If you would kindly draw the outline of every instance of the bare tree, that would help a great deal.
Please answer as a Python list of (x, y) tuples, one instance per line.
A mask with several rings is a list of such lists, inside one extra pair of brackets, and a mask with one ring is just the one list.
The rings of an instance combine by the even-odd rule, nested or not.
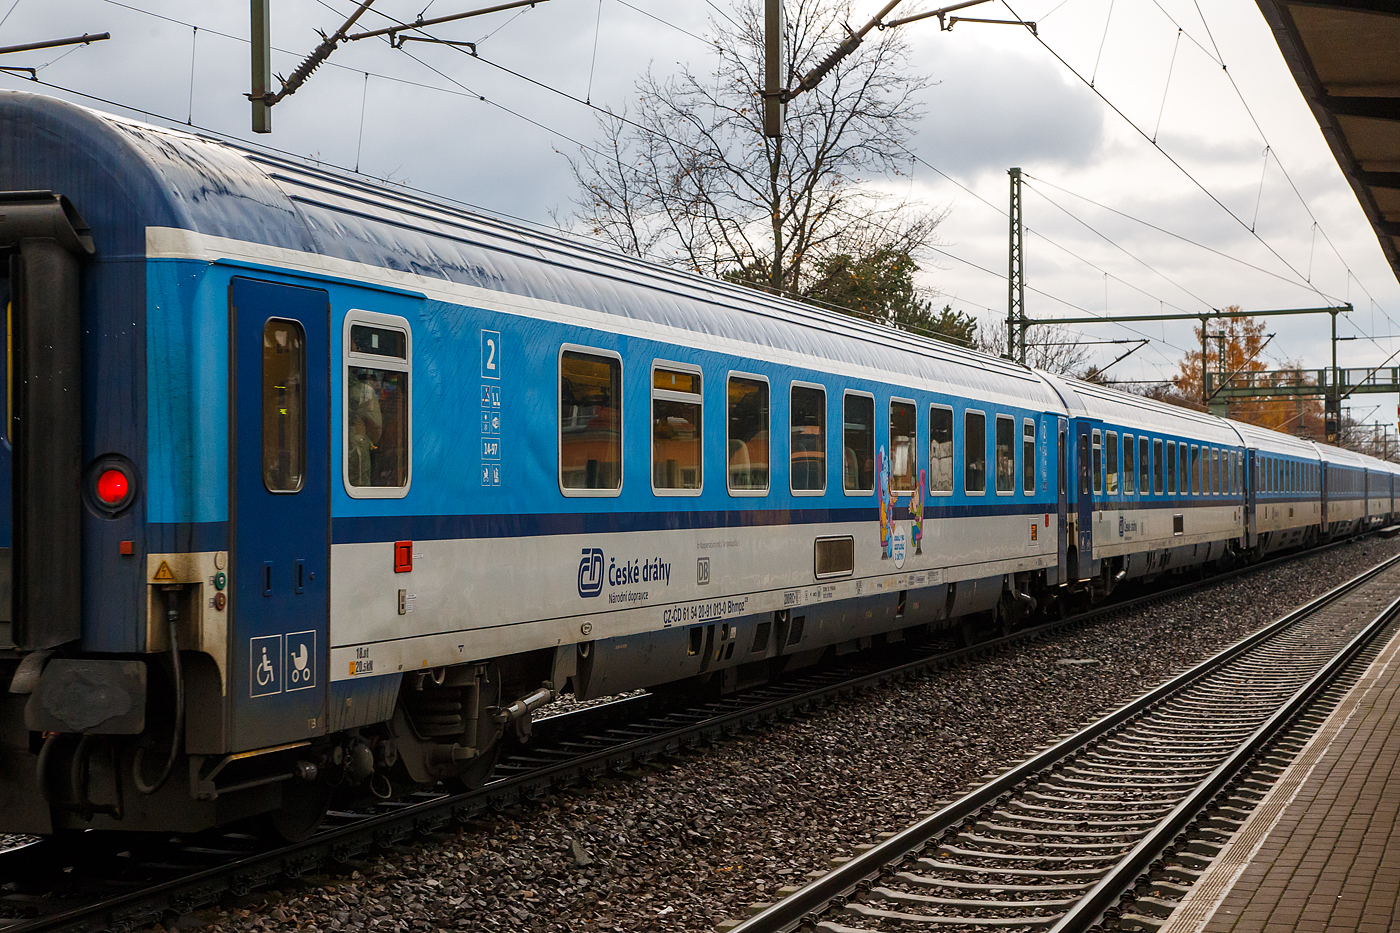
[[(817, 88), (798, 96), (788, 106), (783, 139), (763, 136), (763, 10), (761, 0), (741, 0), (731, 18), (712, 22), (717, 66), (712, 74), (697, 74), (684, 64), (676, 75), (659, 78), (651, 69), (639, 80), (635, 105), (600, 119), (600, 143), (569, 160), (580, 188), (574, 221), (627, 252), (669, 261), (701, 273), (802, 295), (821, 259), (842, 253), (860, 257), (884, 249), (918, 257), (944, 214), (882, 195), (865, 183), (867, 175), (897, 173), (911, 160), (905, 145), (921, 110), (915, 98), (928, 81), (911, 73), (908, 48), (891, 29), (866, 42), (834, 68)], [(785, 69), (790, 87), (846, 37), (849, 0), (789, 0)]]
[[(1027, 364), (1032, 367), (1061, 375), (1083, 378), (1098, 371), (1090, 365), (1090, 353), (1072, 332), (1058, 325), (1037, 325), (1027, 333)], [(988, 354), (1003, 355), (1007, 344), (1007, 326), (1005, 320), (999, 320), (979, 325), (976, 335), (979, 349)], [(1101, 377), (1094, 381), (1103, 381)]]

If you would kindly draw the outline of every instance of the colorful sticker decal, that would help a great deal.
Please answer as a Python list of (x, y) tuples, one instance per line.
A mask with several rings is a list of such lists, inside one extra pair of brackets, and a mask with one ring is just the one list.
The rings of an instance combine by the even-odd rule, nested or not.
[(922, 552), (921, 548), (923, 519), (923, 492), (926, 481), (925, 471), (921, 469), (919, 473), (917, 483), (911, 495), (909, 506), (911, 522), (911, 535), (914, 545), (914, 554), (919, 556)]
[(890, 464), (884, 447), (882, 445), (877, 452), (876, 473), (881, 559), (888, 559), (892, 552), (891, 528), (892, 512), (889, 493), (890, 481)]

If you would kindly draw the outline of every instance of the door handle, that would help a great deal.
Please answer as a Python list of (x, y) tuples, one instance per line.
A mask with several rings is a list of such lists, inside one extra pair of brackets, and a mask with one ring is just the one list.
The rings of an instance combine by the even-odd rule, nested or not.
[(263, 563), (264, 575), (264, 586), (263, 595), (269, 598), (272, 594), (272, 561), (266, 561)]
[(305, 559), (299, 559), (295, 561), (295, 594), (303, 594), (305, 590)]

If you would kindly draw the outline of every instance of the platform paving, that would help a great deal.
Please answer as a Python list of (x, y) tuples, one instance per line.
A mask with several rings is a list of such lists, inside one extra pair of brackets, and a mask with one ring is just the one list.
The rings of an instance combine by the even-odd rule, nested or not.
[(1393, 637), (1174, 912), (1159, 933), (1385, 933), (1400, 929), (1400, 638)]

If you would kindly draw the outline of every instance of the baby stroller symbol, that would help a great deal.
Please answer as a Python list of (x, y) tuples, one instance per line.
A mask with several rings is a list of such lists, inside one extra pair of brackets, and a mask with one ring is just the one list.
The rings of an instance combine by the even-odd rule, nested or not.
[(308, 667), (309, 655), (307, 645), (303, 642), (300, 646), (300, 653), (291, 655), (292, 667), (290, 674), (291, 682), (296, 684), (304, 680), (309, 682), (312, 674)]
[(286, 635), (286, 662), (287, 678), (286, 689), (290, 691), (305, 690), (316, 686), (316, 631), (303, 631)]

